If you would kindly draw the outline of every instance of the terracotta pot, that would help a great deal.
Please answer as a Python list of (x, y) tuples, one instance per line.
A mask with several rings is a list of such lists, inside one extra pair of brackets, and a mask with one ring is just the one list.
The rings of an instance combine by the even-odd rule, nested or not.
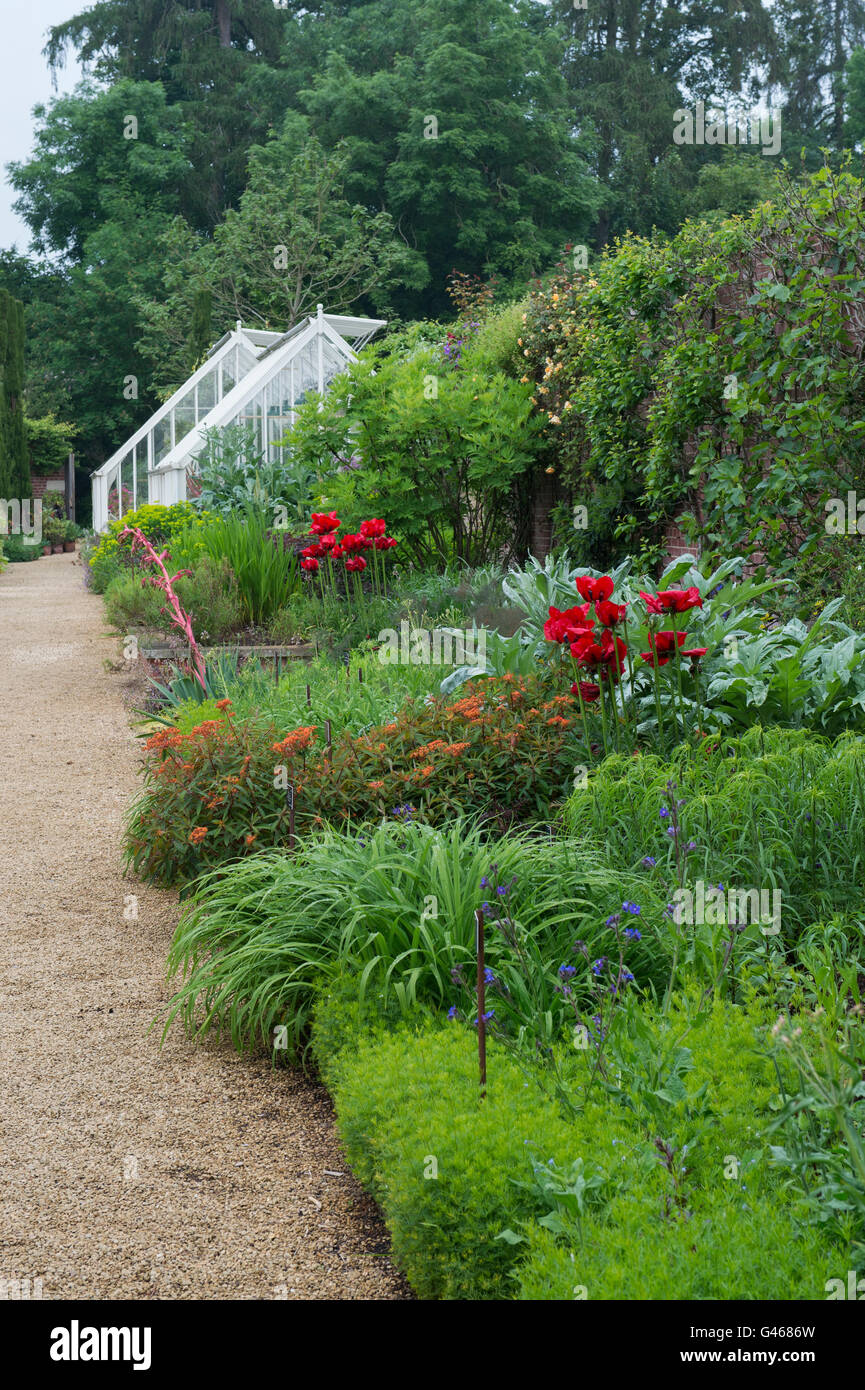
[(64, 541), (63, 546), (63, 553), (69, 553), (74, 552), (76, 548), (76, 544), (75, 541)]
[(52, 546), (52, 550), (54, 554), (58, 554), (63, 553), (64, 546), (63, 543), (59, 543)]
[(52, 554), (52, 549), (50, 545), (42, 546), (42, 555), (45, 556)]

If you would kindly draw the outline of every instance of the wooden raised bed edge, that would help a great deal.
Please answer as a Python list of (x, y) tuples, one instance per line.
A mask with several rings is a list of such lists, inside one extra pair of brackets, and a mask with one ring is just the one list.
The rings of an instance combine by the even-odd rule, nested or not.
[[(230, 652), (246, 656), (258, 655), (281, 656), (298, 660), (311, 660), (315, 655), (315, 647), (311, 644), (297, 644), (290, 646), (262, 645), (234, 646), (228, 645), (201, 647), (202, 654), (206, 657), (215, 653)], [(139, 645), (139, 654), (146, 659), (158, 660), (171, 659), (190, 659), (191, 653), (190, 648), (172, 647), (166, 644), (155, 646)]]

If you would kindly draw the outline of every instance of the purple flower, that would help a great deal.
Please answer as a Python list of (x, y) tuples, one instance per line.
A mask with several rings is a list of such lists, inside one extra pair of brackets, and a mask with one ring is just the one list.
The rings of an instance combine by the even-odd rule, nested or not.
[(625, 937), (631, 940), (638, 941), (642, 939), (640, 931), (635, 928), (626, 928), (623, 933)]
[(632, 915), (639, 915), (641, 912), (641, 907), (637, 904), (633, 902), (624, 902), (622, 905), (622, 910), (627, 912)]
[(654, 856), (648, 855), (643, 858), (642, 862), (643, 866), (650, 868), (655, 867), (657, 861)]
[(660, 809), (659, 815), (661, 819), (665, 819), (669, 816), (670, 812), (666, 806), (662, 806)]
[(591, 966), (592, 972), (595, 976), (600, 976), (602, 972), (604, 964), (606, 964), (608, 958), (602, 957), (594, 961)]
[(487, 967), (484, 971), (484, 980), (486, 984), (495, 984), (495, 977), (493, 971)]
[(605, 925), (608, 927), (614, 927), (618, 925), (620, 918), (620, 913), (615, 913), (606, 919)]
[(573, 976), (576, 972), (576, 967), (567, 964), (563, 964), (559, 968), (558, 974), (562, 977), (568, 977)]

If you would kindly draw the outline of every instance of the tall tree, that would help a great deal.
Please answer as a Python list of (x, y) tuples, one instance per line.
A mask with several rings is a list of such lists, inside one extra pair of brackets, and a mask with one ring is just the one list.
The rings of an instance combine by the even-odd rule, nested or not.
[(703, 148), (682, 149), (673, 144), (674, 111), (701, 99), (722, 104), (750, 95), (755, 79), (755, 63), (772, 52), (772, 24), (765, 0), (593, 0), (583, 9), (575, 9), (570, 0), (554, 0), (553, 9), (569, 37), (563, 60), (576, 124), (595, 133), (595, 168), (603, 191), (604, 203), (595, 234), (598, 247), (626, 229), (647, 233), (655, 226), (671, 231), (681, 222), (683, 206), (702, 163), (715, 159), (717, 151)]
[(31, 497), (32, 489), (24, 412), (24, 305), (2, 289), (0, 293), (0, 495), (7, 499), (15, 498), (21, 500)]
[(176, 107), (188, 125), (191, 166), (183, 186), (184, 213), (201, 230), (213, 229), (226, 208), (236, 203), (243, 188), (247, 150), (279, 119), (288, 93), (275, 68), (285, 16), (272, 0), (102, 0), (51, 31), (45, 52), (52, 67), (62, 66), (67, 49), (75, 49), (82, 65), (110, 84), (122, 79), (163, 84), (169, 106)]
[[(316, 134), (328, 149), (342, 142), (351, 159), (346, 188), (360, 202), (389, 212), (406, 240), (428, 266), (429, 288), (423, 299), (403, 297), (402, 312), (447, 312), (445, 285), (450, 268), (522, 280), (543, 270), (567, 242), (586, 239), (596, 212), (596, 181), (589, 175), (586, 151), (574, 132), (561, 70), (561, 38), (537, 5), (524, 0), (387, 0), (383, 3), (340, 7), (326, 66), (300, 95)], [(311, 21), (296, 20), (303, 33)]]
[(809, 151), (812, 164), (820, 160), (820, 147), (841, 149), (845, 141), (845, 71), (851, 52), (865, 42), (865, 0), (821, 0), (818, 5), (809, 0), (776, 0), (773, 12), (779, 43), (778, 81), (785, 95), (784, 110), (785, 146), (797, 151), (802, 145)]

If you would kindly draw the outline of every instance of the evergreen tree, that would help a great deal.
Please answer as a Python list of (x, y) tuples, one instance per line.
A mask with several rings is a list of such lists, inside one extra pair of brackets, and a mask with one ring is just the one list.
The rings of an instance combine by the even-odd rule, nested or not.
[(22, 500), (31, 496), (32, 491), (24, 414), (24, 316), (23, 305), (4, 290), (0, 290), (0, 496), (7, 499), (16, 498)]
[(774, 71), (784, 95), (783, 121), (785, 149), (797, 154), (803, 146), (813, 166), (821, 161), (820, 148), (841, 149), (847, 137), (845, 126), (846, 67), (852, 51), (865, 42), (865, 0), (822, 0), (818, 5), (811, 0), (776, 0), (773, 12), (779, 42), (779, 57)]

